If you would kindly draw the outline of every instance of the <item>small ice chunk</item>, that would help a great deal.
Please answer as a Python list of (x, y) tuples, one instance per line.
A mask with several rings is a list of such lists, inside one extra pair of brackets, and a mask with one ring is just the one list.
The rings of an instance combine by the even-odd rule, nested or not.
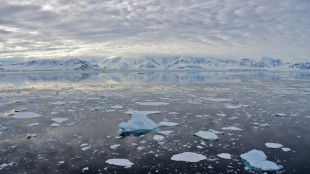
[(222, 154), (217, 154), (218, 157), (225, 159), (231, 159), (231, 154), (225, 153), (220, 153)]
[(164, 136), (158, 135), (154, 135), (153, 139), (156, 141), (162, 141), (164, 138)]
[(142, 151), (144, 148), (140, 146), (138, 146), (137, 149), (138, 151)]
[(13, 166), (13, 163), (4, 163), (0, 165), (0, 171), (5, 168), (11, 166)]
[(64, 161), (59, 161), (58, 164), (64, 164), (66, 162)]
[(86, 143), (84, 143), (80, 145), (81, 147), (88, 146), (88, 144)]
[(113, 105), (115, 106), (111, 106), (111, 108), (116, 109), (120, 109), (124, 108), (120, 105)]
[(84, 171), (88, 171), (89, 169), (89, 167), (85, 167), (81, 170)]
[(169, 103), (163, 102), (137, 102), (135, 103), (140, 105), (147, 106), (158, 106), (165, 105), (169, 105)]
[(154, 114), (158, 114), (162, 112), (160, 111), (143, 111), (131, 110), (124, 113), (131, 115), (134, 114), (136, 114), (149, 115)]
[(53, 123), (49, 126), (53, 127), (57, 127), (61, 125), (58, 123)]
[(280, 148), (284, 146), (278, 143), (265, 143), (266, 147), (269, 148)]
[(218, 135), (224, 135), (225, 133), (226, 132), (222, 132), (211, 129), (209, 129), (209, 132), (212, 132)]
[(121, 144), (115, 144), (109, 147), (113, 150), (116, 150), (120, 145)]
[(169, 135), (173, 132), (171, 131), (158, 131), (158, 133), (168, 136)]
[(68, 120), (68, 118), (52, 118), (54, 119), (50, 119), (53, 121), (61, 124), (63, 122)]
[(194, 135), (206, 140), (211, 141), (219, 140), (218, 139), (218, 137), (215, 133), (207, 131), (200, 131), (194, 134)]
[(277, 113), (276, 116), (279, 117), (285, 117), (287, 115), (283, 113)]
[(283, 150), (281, 151), (288, 152), (292, 150), (289, 148), (280, 148)]
[(221, 129), (226, 130), (234, 130), (235, 131), (236, 130), (241, 131), (242, 129), (236, 127), (230, 126), (226, 127), (224, 127)]
[(95, 109), (96, 111), (101, 110), (105, 110), (105, 108), (101, 106), (99, 106), (95, 107)]
[(91, 146), (85, 146), (87, 147), (82, 147), (81, 150), (84, 151), (89, 150)]
[(234, 101), (232, 99), (222, 98), (206, 98), (204, 99), (209, 101), (216, 102), (229, 102)]
[(15, 109), (15, 112), (23, 112), (27, 111), (27, 108), (19, 108)]
[(179, 123), (164, 121), (163, 121), (159, 123), (159, 125), (164, 126), (170, 126), (168, 127), (173, 126), (179, 126), (180, 124)]
[(43, 116), (33, 112), (22, 112), (20, 113), (19, 113), (15, 115), (12, 116), (12, 118), (18, 118), (16, 119), (23, 118), (35, 118)]
[(184, 153), (177, 154), (172, 156), (171, 159), (172, 160), (177, 161), (192, 162), (199, 162), (199, 161), (207, 159), (205, 156), (197, 153), (189, 152), (182, 152)]
[(130, 121), (126, 123), (122, 122), (124, 123), (119, 124), (119, 126), (122, 130), (121, 129), (122, 133), (143, 133), (151, 131), (159, 127), (159, 125), (154, 122), (145, 115), (139, 113), (136, 113), (132, 114), (132, 117)]
[(240, 155), (240, 156), (244, 161), (247, 168), (247, 169), (251, 170), (268, 171), (276, 171), (281, 169), (281, 166), (279, 166), (275, 163), (267, 160), (267, 157), (263, 151), (260, 151), (255, 149), (243, 154)]
[(66, 104), (66, 102), (60, 101), (57, 101), (55, 102), (50, 103), (53, 105), (62, 105)]
[(32, 138), (37, 137), (37, 134), (27, 134), (27, 139), (31, 139)]
[(27, 126), (36, 126), (40, 124), (37, 122), (33, 123), (32, 123)]
[(106, 163), (118, 166), (121, 166), (127, 168), (131, 167), (134, 163), (133, 163), (126, 159), (110, 159), (106, 161)]

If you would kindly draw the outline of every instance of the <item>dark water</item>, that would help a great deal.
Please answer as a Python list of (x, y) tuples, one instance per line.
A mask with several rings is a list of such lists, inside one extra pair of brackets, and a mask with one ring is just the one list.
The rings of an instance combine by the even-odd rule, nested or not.
[[(270, 160), (284, 167), (277, 173), (309, 173), (310, 167), (309, 151), (310, 147), (310, 129), (309, 125), (310, 117), (310, 73), (284, 72), (266, 72), (262, 71), (240, 72), (232, 71), (222, 72), (139, 72), (123, 73), (116, 72), (110, 73), (50, 73), (0, 74), (0, 125), (8, 130), (0, 130), (0, 165), (4, 163), (14, 163), (2, 169), (0, 173), (255, 173), (244, 168), (240, 155), (254, 149), (263, 151)], [(161, 144), (152, 139), (154, 135), (161, 135), (155, 131), (148, 133), (143, 136), (133, 136), (119, 137), (118, 125), (122, 122), (128, 122), (131, 116), (123, 113), (131, 109), (144, 111), (153, 110), (162, 112), (147, 116), (156, 123), (167, 120), (181, 124), (174, 127), (161, 127), (160, 130), (169, 130), (173, 131), (171, 135), (165, 137)], [(180, 162), (171, 160), (172, 156), (183, 152), (194, 152), (204, 155), (208, 159), (195, 163)], [(192, 135), (197, 132), (210, 129), (226, 132), (216, 142), (208, 142)], [(18, 108), (27, 108), (27, 111), (41, 114), (43, 117), (27, 119), (15, 119), (9, 116)], [(134, 163), (130, 168), (110, 165), (104, 161), (115, 158), (122, 158), (127, 159)], [(265, 146), (266, 142), (279, 143), (292, 150), (286, 153), (280, 149), (270, 149)], [(145, 106), (135, 103), (148, 101), (169, 103), (169, 105), (155, 106)], [(56, 117), (69, 118), (58, 127), (51, 127), (52, 119)], [(228, 153), (232, 155), (232, 159), (228, 160), (216, 156), (221, 153)], [(221, 130), (227, 126), (234, 126), (242, 129), (241, 131)], [(228, 102), (216, 102), (211, 100), (219, 98), (232, 99)], [(82, 143), (87, 143), (90, 149), (81, 152)], [(26, 134), (39, 134), (35, 138), (27, 139)], [(241, 105), (246, 105), (232, 110), (226, 106)], [(56, 101), (64, 101), (64, 105), (52, 105)], [(286, 117), (276, 117), (276, 113), (285, 113)], [(113, 150), (109, 147), (116, 144), (120, 145), (117, 149)], [(29, 127), (28, 125), (38, 121), (38, 126)], [(112, 109), (116, 105), (121, 105), (123, 109)], [(106, 110), (94, 110), (98, 106), (102, 106)], [(89, 170), (81, 172), (84, 167), (89, 167)], [(142, 151), (136, 150), (139, 146), (143, 147)]]

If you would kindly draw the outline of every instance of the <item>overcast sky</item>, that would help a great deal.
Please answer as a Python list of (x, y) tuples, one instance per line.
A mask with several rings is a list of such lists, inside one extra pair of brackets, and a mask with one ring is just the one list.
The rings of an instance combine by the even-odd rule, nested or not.
[(236, 58), (249, 57), (258, 58), (264, 56), (279, 58), (310, 58), (310, 0), (146, 0), (84, 0), (49, 0), (0, 0), (0, 58), (14, 58), (18, 57), (31, 58), (93, 57), (108, 57), (121, 56), (125, 57), (146, 56), (195, 56)]

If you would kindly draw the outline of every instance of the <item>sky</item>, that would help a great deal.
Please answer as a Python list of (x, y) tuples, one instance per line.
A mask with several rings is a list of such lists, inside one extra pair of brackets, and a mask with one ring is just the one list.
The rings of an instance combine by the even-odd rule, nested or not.
[(75, 57), (80, 58), (101, 58), (121, 56), (126, 57), (161, 56), (189, 56), (231, 58), (241, 58), (245, 57), (258, 58), (265, 56), (284, 59), (306, 58), (310, 60), (310, 0), (304, 0), (78, 0), (0, 0), (0, 59), (7, 58), (29, 58), (34, 59)]

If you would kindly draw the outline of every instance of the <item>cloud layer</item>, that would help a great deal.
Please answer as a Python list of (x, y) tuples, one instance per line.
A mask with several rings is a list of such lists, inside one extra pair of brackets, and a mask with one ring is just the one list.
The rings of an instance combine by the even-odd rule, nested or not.
[(52, 0), (48, 1), (42, 0), (0, 0), (0, 58), (21, 57), (55, 58), (62, 57), (98, 57), (121, 56), (183, 55), (223, 57), (253, 57), (270, 56), (284, 58), (310, 57), (310, 4), (309, 0), (255, 0), (251, 1), (237, 0), (197, 0), (193, 1), (183, 0), (125, 0), (90, 0), (86, 1), (60, 0)]

